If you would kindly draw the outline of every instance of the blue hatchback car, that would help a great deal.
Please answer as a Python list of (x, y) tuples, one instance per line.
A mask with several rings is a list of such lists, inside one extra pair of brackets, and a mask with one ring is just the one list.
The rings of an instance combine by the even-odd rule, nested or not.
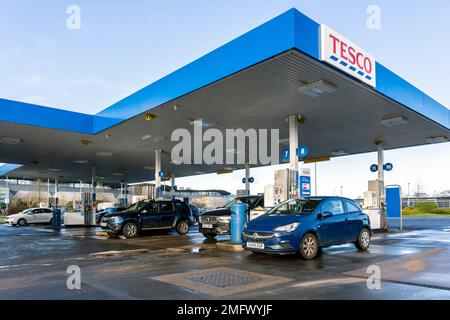
[(244, 227), (242, 236), (244, 248), (254, 252), (277, 254), (290, 254), (299, 253), (305, 259), (311, 259), (315, 258), (320, 248), (335, 245), (347, 243), (354, 243), (359, 250), (365, 250), (369, 249), (372, 232), (369, 217), (363, 213), (361, 208), (355, 201), (341, 197), (310, 197), (299, 199), (289, 200), (280, 204), (261, 216), (247, 223)]

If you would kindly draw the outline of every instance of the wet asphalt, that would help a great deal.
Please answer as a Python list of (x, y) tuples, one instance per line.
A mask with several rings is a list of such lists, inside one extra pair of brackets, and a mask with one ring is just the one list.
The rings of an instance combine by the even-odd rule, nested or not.
[[(252, 290), (251, 286), (245, 290), (222, 297), (228, 299), (444, 299), (450, 299), (450, 275), (447, 267), (450, 262), (450, 218), (427, 218), (423, 219), (405, 219), (405, 230), (374, 234), (369, 252), (358, 252), (352, 244), (325, 248), (315, 260), (305, 261), (296, 256), (274, 256), (218, 250), (215, 241), (206, 240), (194, 227), (187, 236), (179, 236), (174, 233), (148, 233), (141, 237), (129, 240), (112, 239), (96, 234), (97, 229), (71, 228), (56, 230), (43, 226), (12, 227), (8, 225), (0, 225), (0, 299), (184, 299), (189, 300), (218, 298), (195, 289), (159, 281), (155, 277), (222, 267), (230, 268), (236, 272), (243, 271), (289, 279), (287, 282)], [(81, 290), (68, 290), (66, 269), (74, 264), (81, 269)], [(367, 279), (370, 275), (367, 268), (375, 265), (381, 269), (380, 289), (368, 289)], [(220, 237), (217, 241), (226, 241), (228, 237)]]

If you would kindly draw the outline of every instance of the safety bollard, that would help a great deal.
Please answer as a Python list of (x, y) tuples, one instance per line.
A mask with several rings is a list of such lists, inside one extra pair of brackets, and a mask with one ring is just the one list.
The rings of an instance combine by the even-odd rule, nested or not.
[(241, 244), (242, 240), (242, 233), (244, 225), (247, 221), (248, 211), (248, 205), (243, 203), (233, 204), (230, 209), (231, 211), (231, 220), (230, 224), (231, 230), (231, 242), (234, 244)]

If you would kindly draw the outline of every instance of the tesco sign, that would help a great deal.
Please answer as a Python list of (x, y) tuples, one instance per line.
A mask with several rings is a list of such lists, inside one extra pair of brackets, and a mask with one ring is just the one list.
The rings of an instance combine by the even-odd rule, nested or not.
[(320, 26), (320, 38), (321, 60), (326, 62), (360, 80), (374, 87), (376, 86), (376, 62), (375, 58), (362, 49), (333, 30), (325, 25)]

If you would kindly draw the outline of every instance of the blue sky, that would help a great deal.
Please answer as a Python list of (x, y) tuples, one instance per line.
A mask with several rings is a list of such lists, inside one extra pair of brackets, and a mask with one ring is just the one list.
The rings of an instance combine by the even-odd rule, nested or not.
[[(289, 1), (277, 0), (209, 0), (175, 1), (146, 0), (115, 1), (111, 0), (67, 1), (41, 0), (37, 2), (18, 0), (0, 0), (0, 97), (82, 112), (95, 113), (281, 13), (295, 7), (320, 23), (325, 23), (368, 51), (382, 63), (448, 107), (450, 103), (450, 63), (447, 58), (450, 47), (450, 0), (420, 1), (348, 0), (342, 1), (320, 0)], [(450, 188), (450, 144), (443, 144), (386, 152), (386, 160), (394, 163), (395, 169), (386, 176), (387, 183), (416, 184), (419, 179), (429, 193)], [(345, 196), (358, 197), (367, 187), (367, 180), (377, 178), (367, 170), (376, 159), (375, 154), (346, 157), (318, 165), (318, 188), (320, 194), (333, 194), (343, 184)], [(216, 178), (179, 179), (178, 184), (186, 186), (234, 190), (241, 187), (242, 171), (233, 174)], [(381, 30), (370, 30), (366, 27), (367, 7), (372, 4), (381, 7)], [(68, 30), (66, 9), (71, 3), (81, 7), (81, 30)], [(260, 193), (271, 180), (273, 168), (253, 170), (256, 182), (252, 188)]]

